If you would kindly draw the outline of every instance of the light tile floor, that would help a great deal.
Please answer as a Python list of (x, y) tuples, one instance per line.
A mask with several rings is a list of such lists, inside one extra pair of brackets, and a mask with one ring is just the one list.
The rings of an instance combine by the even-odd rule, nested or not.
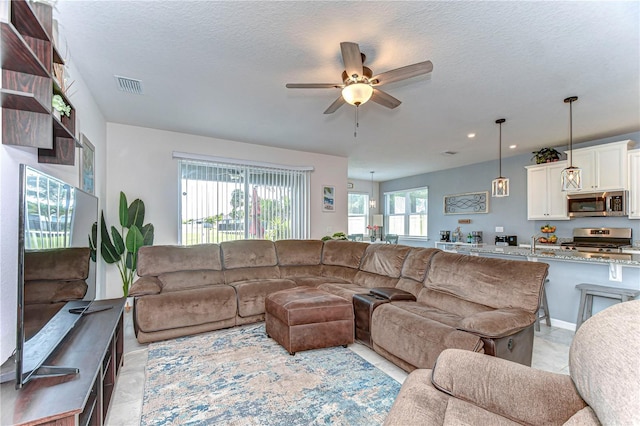
[[(130, 312), (125, 314), (125, 322), (124, 363), (119, 375), (106, 419), (106, 425), (121, 426), (138, 425), (141, 417), (145, 375), (145, 367), (147, 359), (147, 345), (139, 344), (134, 335), (131, 316)], [(564, 374), (568, 374), (568, 362), (569, 348), (574, 335), (573, 331), (547, 326), (541, 323), (541, 332), (535, 332), (534, 341), (532, 367), (543, 370)], [(355, 343), (349, 348), (402, 384), (406, 378), (407, 373), (362, 344)]]

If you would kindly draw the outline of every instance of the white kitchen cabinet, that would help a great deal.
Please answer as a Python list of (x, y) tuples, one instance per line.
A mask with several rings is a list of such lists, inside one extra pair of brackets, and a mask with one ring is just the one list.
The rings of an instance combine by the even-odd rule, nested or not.
[(567, 161), (560, 161), (556, 162), (537, 165), (527, 166), (527, 204), (528, 220), (568, 220), (566, 193), (561, 190), (561, 171), (567, 167)]
[(629, 151), (628, 157), (629, 171), (629, 179), (628, 183), (629, 191), (629, 197), (628, 201), (629, 205), (629, 219), (640, 219), (640, 149), (637, 150)]
[(628, 149), (632, 142), (631, 140), (622, 141), (573, 150), (573, 158), (572, 162), (573, 166), (578, 167), (582, 169), (582, 191), (598, 191), (627, 189), (628, 171)]

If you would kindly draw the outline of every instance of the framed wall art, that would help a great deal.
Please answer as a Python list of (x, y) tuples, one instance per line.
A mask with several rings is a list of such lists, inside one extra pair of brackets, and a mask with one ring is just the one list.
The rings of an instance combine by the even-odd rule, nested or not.
[(84, 134), (80, 134), (80, 138), (82, 146), (79, 169), (80, 175), (80, 189), (91, 194), (95, 194), (95, 147)]
[(489, 209), (489, 202), (488, 191), (479, 192), (456, 194), (444, 196), (444, 215), (463, 214), (471, 214), (488, 213)]
[(335, 212), (335, 186), (327, 186), (326, 184), (323, 188), (323, 197), (322, 212)]

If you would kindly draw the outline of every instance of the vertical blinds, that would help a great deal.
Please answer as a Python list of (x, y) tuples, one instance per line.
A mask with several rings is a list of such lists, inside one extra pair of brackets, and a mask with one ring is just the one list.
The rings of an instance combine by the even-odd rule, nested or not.
[(179, 163), (180, 185), (180, 243), (186, 245), (206, 243), (218, 243), (223, 241), (241, 239), (267, 239), (272, 240), (309, 238), (310, 233), (309, 216), (311, 168), (289, 169), (285, 167), (250, 164), (236, 164), (227, 162), (180, 158)]

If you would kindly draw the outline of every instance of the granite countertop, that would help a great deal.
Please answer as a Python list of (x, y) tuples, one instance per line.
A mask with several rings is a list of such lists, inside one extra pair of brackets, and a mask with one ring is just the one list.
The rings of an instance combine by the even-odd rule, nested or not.
[(553, 260), (575, 262), (583, 262), (597, 264), (618, 264), (626, 266), (640, 267), (640, 254), (614, 254), (615, 258), (605, 258), (599, 257), (598, 253), (589, 253), (561, 250), (556, 247), (542, 247), (545, 245), (536, 245), (535, 253), (532, 253), (530, 248), (517, 247), (513, 246), (498, 246), (485, 244), (480, 246), (472, 247), (468, 246), (454, 245), (455, 251), (462, 253), (493, 254), (519, 257), (547, 259)]

